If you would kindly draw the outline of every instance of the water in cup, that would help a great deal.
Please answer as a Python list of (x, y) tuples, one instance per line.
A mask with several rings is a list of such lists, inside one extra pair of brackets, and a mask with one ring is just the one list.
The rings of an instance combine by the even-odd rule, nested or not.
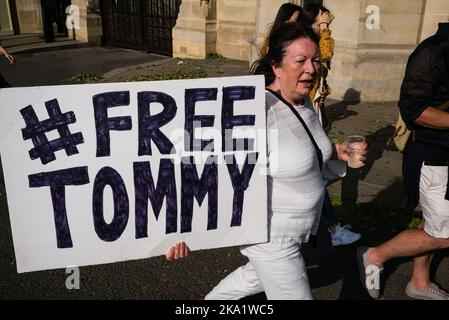
[(359, 156), (361, 151), (361, 143), (365, 143), (365, 138), (362, 136), (355, 135), (345, 138), (344, 143), (348, 143), (347, 153), (348, 151), (348, 160), (347, 162), (349, 167), (354, 168), (359, 168), (363, 166), (364, 162), (359, 160)]

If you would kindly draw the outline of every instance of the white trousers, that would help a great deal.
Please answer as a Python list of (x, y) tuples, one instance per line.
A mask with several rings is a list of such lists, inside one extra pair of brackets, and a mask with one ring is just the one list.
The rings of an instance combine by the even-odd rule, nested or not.
[(207, 300), (235, 300), (265, 291), (266, 296), (270, 300), (313, 300), (312, 295), (303, 257), (300, 251), (300, 243), (284, 244), (279, 244), (265, 243), (246, 247), (242, 247), (241, 252), (249, 258), (249, 262), (245, 265), (235, 270), (219, 283), (205, 298)]
[(424, 229), (426, 233), (433, 237), (446, 239), (449, 238), (449, 201), (445, 199), (448, 177), (448, 166), (431, 166), (423, 165), (421, 169), (420, 186), (420, 202), (423, 213), (423, 217), (425, 221)]

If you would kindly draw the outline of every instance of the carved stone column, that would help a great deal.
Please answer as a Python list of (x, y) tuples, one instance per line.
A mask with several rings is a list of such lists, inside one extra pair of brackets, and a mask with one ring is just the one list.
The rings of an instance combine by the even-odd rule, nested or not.
[(75, 5), (79, 7), (80, 14), (79, 29), (76, 29), (76, 40), (89, 43), (89, 45), (100, 45), (102, 40), (103, 31), (102, 30), (102, 23), (100, 11), (100, 0), (72, 0), (72, 5)]
[(216, 0), (183, 0), (180, 7), (177, 22), (173, 30), (173, 57), (190, 58), (205, 58), (208, 54), (216, 52), (217, 23), (216, 16)]

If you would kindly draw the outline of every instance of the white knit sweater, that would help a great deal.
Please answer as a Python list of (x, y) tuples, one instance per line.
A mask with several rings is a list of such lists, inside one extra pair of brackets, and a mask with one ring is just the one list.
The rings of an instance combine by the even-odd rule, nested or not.
[[(332, 147), (331, 142), (322, 128), (310, 100), (306, 98), (306, 104), (302, 106), (294, 106), (307, 125), (322, 153), (324, 162), (323, 173), (320, 171), (315, 149), (305, 129), (291, 110), (286, 105), (270, 92), (266, 92), (268, 161), (268, 184), (269, 242), (276, 243), (307, 242), (311, 232), (317, 229), (321, 213), (324, 195), (323, 175), (331, 179), (331, 172), (327, 169), (332, 153)], [(344, 162), (338, 161), (333, 171), (338, 175), (344, 175), (346, 166)]]

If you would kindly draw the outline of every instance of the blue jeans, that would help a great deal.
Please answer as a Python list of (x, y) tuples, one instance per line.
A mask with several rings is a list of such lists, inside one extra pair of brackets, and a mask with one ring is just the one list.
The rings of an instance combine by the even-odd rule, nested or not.
[(324, 199), (322, 212), (320, 222), (322, 223), (328, 228), (333, 225), (337, 223), (337, 220), (336, 216), (335, 211), (332, 205), (329, 193), (328, 194), (327, 188), (325, 191), (325, 195)]

